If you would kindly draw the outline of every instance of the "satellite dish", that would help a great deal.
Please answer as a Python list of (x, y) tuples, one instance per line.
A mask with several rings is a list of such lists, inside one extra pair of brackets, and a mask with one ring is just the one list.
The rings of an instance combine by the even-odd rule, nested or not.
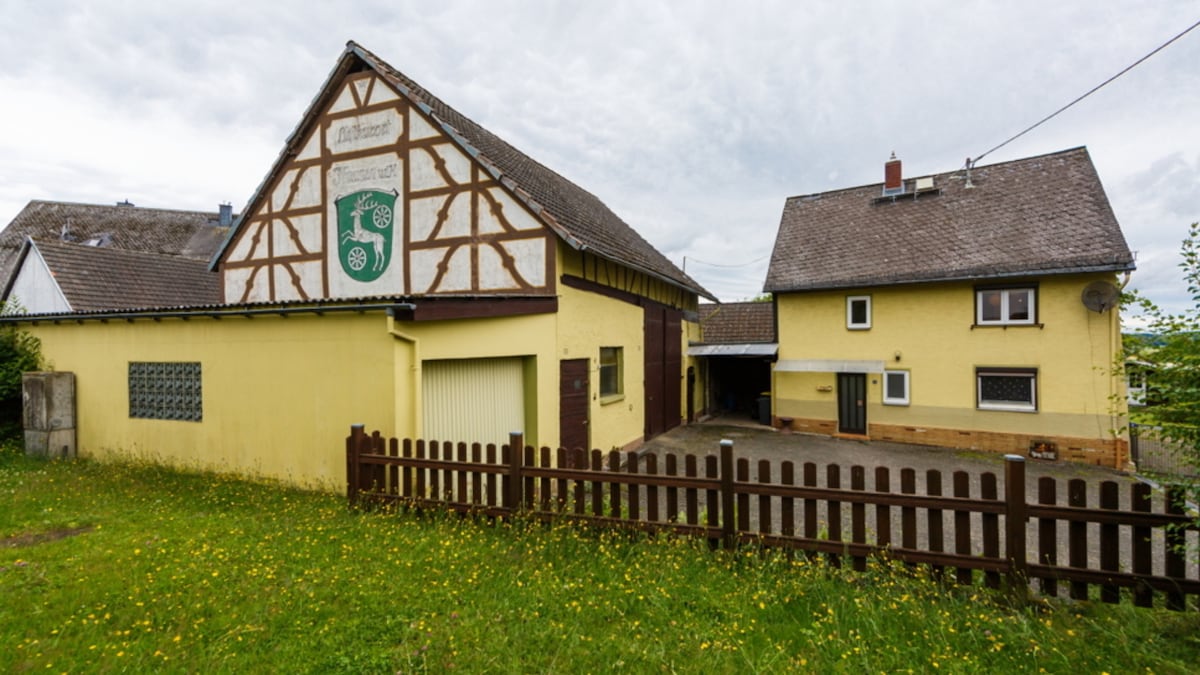
[(1089, 284), (1083, 290), (1081, 299), (1084, 306), (1091, 311), (1101, 313), (1115, 306), (1121, 292), (1113, 283), (1106, 281), (1097, 281)]

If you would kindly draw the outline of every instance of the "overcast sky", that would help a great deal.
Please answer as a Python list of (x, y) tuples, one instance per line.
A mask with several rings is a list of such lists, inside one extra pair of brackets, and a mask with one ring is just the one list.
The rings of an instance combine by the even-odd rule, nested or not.
[[(252, 195), (350, 39), (357, 41), (459, 110), (534, 158), (600, 197), (663, 253), (725, 302), (760, 294), (785, 197), (878, 182), (891, 151), (903, 160), (906, 177), (954, 170), (1095, 86), (1200, 19), (1199, 2), (788, 2), (501, 2), (161, 2), (75, 2), (0, 0), (6, 30), (0, 49), (0, 220), (7, 224), (30, 199), (107, 203), (128, 199), (139, 206), (207, 210), (230, 201), (238, 211)], [(1179, 270), (1179, 244), (1200, 211), (1200, 31), (1195, 30), (1137, 68), (1035, 131), (983, 158), (981, 165), (1087, 145), (1138, 264), (1131, 285), (1172, 310), (1190, 304)]]

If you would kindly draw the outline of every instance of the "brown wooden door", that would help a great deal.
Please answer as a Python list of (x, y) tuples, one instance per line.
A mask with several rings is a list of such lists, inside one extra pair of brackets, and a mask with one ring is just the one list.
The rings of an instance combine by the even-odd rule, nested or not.
[(581, 448), (586, 450), (590, 449), (589, 426), (589, 406), (590, 398), (589, 375), (589, 360), (585, 359), (560, 360), (560, 423), (559, 440), (560, 446), (569, 449)]
[(656, 303), (648, 302), (644, 309), (644, 348), (645, 437), (650, 438), (677, 426), (680, 422), (682, 362), (682, 316), (680, 312)]

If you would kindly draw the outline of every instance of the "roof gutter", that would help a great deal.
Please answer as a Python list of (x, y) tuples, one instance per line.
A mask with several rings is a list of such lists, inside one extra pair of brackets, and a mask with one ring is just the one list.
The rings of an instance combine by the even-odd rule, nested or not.
[(784, 287), (779, 286), (771, 287), (764, 285), (764, 292), (789, 292), (820, 291), (857, 288), (952, 282), (967, 282), (998, 279), (1016, 279), (1051, 275), (1086, 274), (1102, 272), (1123, 273), (1127, 274), (1136, 269), (1135, 265), (1131, 262), (1120, 266), (1111, 264), (1068, 268), (1053, 268), (989, 274), (973, 274), (897, 280), (881, 279), (868, 279), (840, 281), (826, 285), (819, 285)]
[(335, 313), (363, 313), (377, 311), (386, 311), (390, 317), (398, 310), (412, 310), (416, 308), (415, 303), (396, 303), (295, 307), (222, 309), (202, 310), (171, 310), (163, 311), (147, 310), (94, 313), (75, 313), (28, 315), (10, 315), (0, 316), (0, 324), (39, 323), (60, 324), (66, 322), (83, 323), (90, 320), (106, 323), (115, 320), (133, 321), (139, 319), (148, 319), (159, 321), (165, 318), (177, 318), (185, 320), (193, 318), (209, 318), (220, 319), (225, 317), (286, 316), (301, 314), (314, 314), (318, 316)]

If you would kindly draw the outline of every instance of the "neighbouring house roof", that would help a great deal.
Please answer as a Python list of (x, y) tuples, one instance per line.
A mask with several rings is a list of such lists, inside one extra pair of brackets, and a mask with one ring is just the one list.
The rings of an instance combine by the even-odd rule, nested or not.
[(28, 237), (42, 242), (62, 239), (65, 235), (68, 241), (81, 242), (105, 237), (107, 248), (146, 252), (208, 261), (219, 247), (228, 227), (219, 227), (219, 213), (146, 208), (129, 205), (102, 205), (33, 200), (0, 233), (0, 283), (4, 283), (13, 271), (17, 256)]
[(175, 255), (166, 255), (46, 240), (37, 241), (28, 238), (18, 257), (18, 268), (4, 288), (4, 298), (8, 296), (20, 266), (35, 253), (45, 262), (57, 285), (75, 312), (126, 309), (162, 309), (201, 305), (214, 305), (221, 302), (219, 275), (209, 271), (206, 261)]
[(739, 302), (741, 303), (703, 304), (699, 307), (701, 339), (699, 343), (689, 345), (687, 352), (689, 356), (775, 356), (778, 347), (775, 337), (774, 306), (772, 302)]
[(847, 288), (910, 283), (1108, 271), (1134, 270), (1134, 261), (1085, 147), (971, 169), (968, 188), (964, 169), (932, 176), (932, 189), (917, 190), (916, 180), (905, 179), (903, 195), (882, 199), (882, 183), (789, 198), (785, 205), (764, 289), (771, 292)]
[(717, 304), (701, 304), (699, 310), (702, 343), (707, 344), (768, 343), (775, 343), (774, 307), (772, 302), (736, 302)]
[[(243, 212), (253, 214), (276, 173), (281, 171), (291, 153), (299, 150), (308, 129), (336, 91), (335, 85), (345, 74), (366, 68), (374, 70), (413, 104), (426, 113), (467, 153), (478, 161), (517, 198), (571, 246), (614, 261), (710, 299), (716, 298), (658, 251), (594, 195), (531, 158), (454, 109), (368, 50), (351, 40), (323, 88), (286, 144), (277, 162)], [(213, 268), (233, 237), (231, 232), (213, 264)]]

